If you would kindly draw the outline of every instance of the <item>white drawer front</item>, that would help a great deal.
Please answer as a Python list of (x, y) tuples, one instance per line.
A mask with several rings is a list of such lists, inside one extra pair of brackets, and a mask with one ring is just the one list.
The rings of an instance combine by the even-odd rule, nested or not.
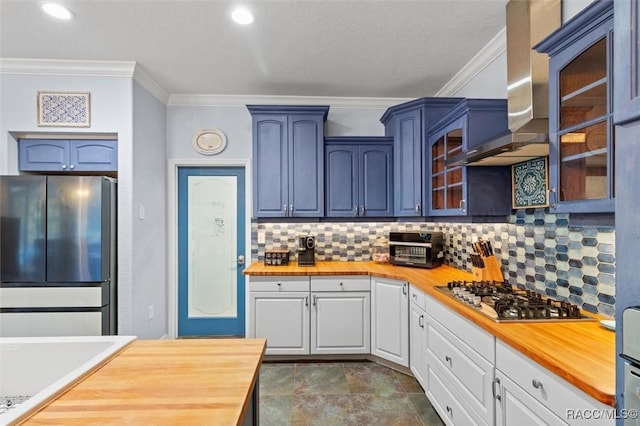
[(436, 370), (429, 365), (427, 375), (427, 387), (426, 394), (432, 404), (445, 424), (450, 425), (485, 425), (487, 424), (472, 411), (463, 406), (459, 397), (450, 391), (451, 386), (445, 378)]
[(311, 279), (311, 291), (316, 292), (320, 292), (325, 291), (329, 292), (350, 291), (370, 291), (370, 278), (367, 276), (357, 277), (359, 276), (313, 276)]
[(18, 287), (16, 288), (0, 288), (0, 307), (7, 308), (76, 307), (102, 307), (102, 289), (98, 287)]
[[(596, 400), (568, 382), (564, 380), (524, 355), (497, 339), (496, 350), (496, 368), (500, 370), (515, 383), (561, 418), (567, 420), (568, 410), (572, 409), (575, 412), (579, 410), (612, 410), (613, 408)], [(591, 425), (595, 424), (593, 419), (582, 419), (572, 418), (569, 422), (573, 424), (580, 424)], [(609, 424), (614, 425), (614, 420), (600, 419), (598, 425)]]
[(270, 292), (291, 291), (310, 291), (309, 276), (251, 276), (249, 280), (249, 291), (266, 291)]
[(494, 336), (472, 323), (470, 321), (451, 310), (427, 295), (425, 294), (426, 306), (425, 312), (441, 324), (444, 324), (448, 330), (465, 341), (471, 347), (494, 365), (495, 359), (495, 340)]
[(64, 336), (94, 336), (102, 334), (102, 312), (21, 312), (19, 313), (4, 313), (0, 314), (0, 337), (35, 337)]
[(456, 387), (462, 396), (475, 411), (484, 418), (487, 423), (493, 423), (493, 405), (492, 384), (494, 371), (492, 364), (457, 337), (427, 316), (428, 320), (427, 339), (427, 356), (428, 362), (434, 369), (442, 371)]
[(423, 310), (426, 310), (426, 306), (425, 295), (422, 291), (417, 288), (413, 286), (410, 286), (409, 294), (410, 298), (410, 301), (419, 307)]

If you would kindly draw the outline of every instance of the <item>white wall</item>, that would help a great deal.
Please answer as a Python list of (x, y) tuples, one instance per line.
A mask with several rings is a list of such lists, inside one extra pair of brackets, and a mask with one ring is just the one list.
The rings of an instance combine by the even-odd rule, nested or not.
[[(134, 82), (133, 87), (133, 211), (132, 242), (133, 262), (131, 296), (131, 333), (141, 338), (160, 338), (167, 334), (167, 277), (166, 266), (167, 240), (166, 163), (167, 155), (166, 132), (166, 106), (141, 86)], [(151, 309), (154, 317), (149, 319)]]

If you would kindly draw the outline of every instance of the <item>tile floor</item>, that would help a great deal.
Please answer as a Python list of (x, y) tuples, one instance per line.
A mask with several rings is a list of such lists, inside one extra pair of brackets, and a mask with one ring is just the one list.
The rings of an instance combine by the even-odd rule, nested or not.
[(414, 378), (372, 362), (354, 362), (288, 363), (263, 363), (260, 374), (260, 425), (265, 426), (304, 426), (309, 425), (326, 426), (337, 425), (377, 426), (427, 426), (443, 424), (426, 397), (421, 387)]

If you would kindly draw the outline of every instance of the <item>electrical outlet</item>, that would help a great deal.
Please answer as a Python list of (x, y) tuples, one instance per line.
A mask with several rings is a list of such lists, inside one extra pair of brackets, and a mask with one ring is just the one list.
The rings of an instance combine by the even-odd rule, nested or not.
[(261, 230), (259, 231), (258, 232), (257, 239), (257, 243), (260, 244), (265, 244), (266, 240), (265, 231)]
[(154, 305), (149, 305), (148, 308), (148, 320), (152, 320), (154, 317)]

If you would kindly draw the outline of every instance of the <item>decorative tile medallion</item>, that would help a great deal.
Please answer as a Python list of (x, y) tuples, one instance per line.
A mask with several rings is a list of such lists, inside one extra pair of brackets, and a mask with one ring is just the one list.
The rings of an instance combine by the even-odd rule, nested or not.
[(41, 127), (90, 127), (90, 93), (86, 92), (79, 93), (71, 92), (38, 92), (37, 97), (37, 125)]
[(547, 191), (548, 184), (547, 161), (547, 156), (535, 159), (512, 165), (512, 183), (513, 193), (512, 200), (514, 209), (523, 208), (540, 207), (544, 207), (548, 206)]

